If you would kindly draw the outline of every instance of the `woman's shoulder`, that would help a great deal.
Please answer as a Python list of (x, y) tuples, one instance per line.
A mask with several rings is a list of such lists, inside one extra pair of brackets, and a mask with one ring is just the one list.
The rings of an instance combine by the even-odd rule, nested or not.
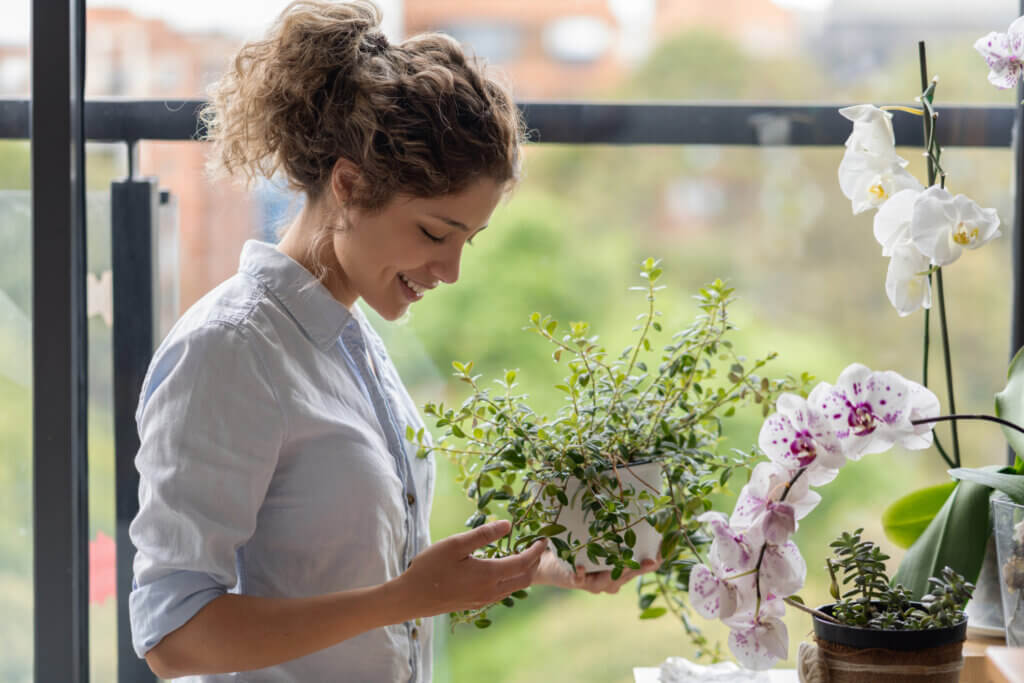
[(198, 300), (185, 311), (163, 339), (153, 355), (145, 384), (149, 385), (183, 363), (194, 364), (200, 367), (238, 367), (248, 362), (252, 364), (266, 356), (267, 346), (274, 346), (273, 336), (266, 332), (274, 326), (267, 321), (272, 317), (266, 311), (268, 297), (258, 283), (236, 274), (216, 287)]

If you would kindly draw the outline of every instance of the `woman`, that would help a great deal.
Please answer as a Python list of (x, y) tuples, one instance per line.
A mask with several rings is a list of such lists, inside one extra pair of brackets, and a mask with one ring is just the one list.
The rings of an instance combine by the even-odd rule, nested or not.
[(137, 551), (130, 608), (135, 649), (161, 678), (198, 674), (202, 681), (430, 681), (431, 616), (486, 605), (534, 583), (613, 592), (636, 574), (572, 574), (540, 543), (505, 559), (475, 559), (472, 552), (509, 532), (508, 522), (490, 523), (431, 545), (427, 534), (434, 465), (404, 440), (406, 425), (418, 429), (422, 423), (378, 337), (355, 305), (358, 299), (392, 321), (439, 285), (457, 281), (463, 247), (486, 227), (494, 208), (518, 177), (523, 125), (509, 93), (447, 37), (431, 33), (391, 46), (379, 30), (380, 14), (368, 1), (339, 4), (302, 0), (287, 7), (264, 40), (243, 47), (203, 114), (220, 168), (250, 180), (280, 172), (307, 200), (277, 247), (249, 241), (242, 252), (239, 272), (189, 309), (155, 353), (139, 401), (140, 510), (130, 529)]

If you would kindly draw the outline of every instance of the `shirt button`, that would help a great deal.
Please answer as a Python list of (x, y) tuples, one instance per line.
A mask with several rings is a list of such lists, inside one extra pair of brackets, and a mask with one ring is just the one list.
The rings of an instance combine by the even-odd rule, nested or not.
[(416, 499), (414, 494), (410, 492), (408, 493), (407, 494), (407, 500), (409, 505), (413, 505), (415, 503)]
[(414, 640), (418, 640), (419, 633), (419, 629), (414, 627), (411, 631), (411, 638)]

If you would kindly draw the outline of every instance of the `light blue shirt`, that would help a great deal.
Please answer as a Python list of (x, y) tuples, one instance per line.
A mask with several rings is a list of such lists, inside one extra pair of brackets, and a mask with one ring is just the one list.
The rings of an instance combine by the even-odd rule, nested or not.
[[(251, 241), (243, 248), (239, 272), (190, 308), (156, 351), (143, 386), (137, 414), (141, 446), (135, 462), (141, 476), (139, 511), (129, 530), (136, 552), (130, 610), (134, 646), (140, 657), (214, 598), (228, 592), (271, 597), (304, 597), (380, 584), (401, 575), (416, 554), (429, 544), (428, 520), (433, 490), (434, 460), (416, 458), (416, 447), (404, 438), (407, 425), (419, 430), (422, 422), (380, 340), (358, 308), (345, 309), (307, 270), (269, 244)], [(321, 651), (275, 667), (240, 674), (200, 676), (193, 681), (429, 681), (431, 677), (431, 620), (376, 629)]]

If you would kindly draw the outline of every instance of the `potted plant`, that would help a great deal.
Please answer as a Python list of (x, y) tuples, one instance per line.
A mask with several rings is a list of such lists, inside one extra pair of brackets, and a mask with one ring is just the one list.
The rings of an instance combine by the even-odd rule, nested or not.
[[(948, 193), (937, 132), (938, 113), (933, 105), (938, 79), (928, 80), (924, 44), (919, 44), (922, 90), (916, 107), (859, 105), (839, 111), (854, 124), (839, 170), (840, 187), (851, 201), (854, 214), (874, 210), (874, 234), (890, 262), (885, 285), (887, 295), (901, 317), (924, 309), (924, 342), (922, 382), (927, 387), (931, 304), (937, 303), (947, 402), (951, 413), (956, 413), (954, 387), (942, 271), (969, 250), (979, 248), (1000, 235), (998, 217), (994, 209), (982, 208), (966, 196)], [(948, 449), (935, 437), (935, 450), (950, 469), (951, 482), (915, 491), (894, 502), (883, 514), (882, 523), (890, 540), (908, 551), (894, 578), (919, 597), (929, 589), (929, 579), (948, 565), (978, 584), (978, 598), (969, 609), (981, 626), (1002, 626), (988, 510), (992, 490), (1001, 490), (1024, 503), (1024, 466), (963, 469), (955, 420), (950, 425)], [(989, 80), (1000, 87), (1012, 87), (1021, 73), (1015, 55), (1024, 33), (1024, 21), (1017, 20), (1006, 34), (993, 33), (978, 40), (975, 47), (984, 55), (991, 69)], [(921, 117), (923, 124), (928, 187), (923, 185), (906, 170), (907, 162), (896, 154), (892, 123), (893, 114), (907, 113)], [(995, 414), (1013, 423), (1024, 423), (1024, 363), (1018, 354), (1011, 365), (1009, 385), (997, 396)], [(1019, 454), (1024, 442), (1010, 427), (1003, 428), (1009, 442)], [(989, 571), (978, 578), (987, 549), (989, 554)]]
[(893, 585), (886, 573), (885, 561), (889, 559), (873, 542), (861, 539), (862, 528), (851, 533), (845, 532), (832, 544), (834, 559), (828, 559), (827, 564), (832, 580), (833, 603), (820, 607), (814, 617), (815, 644), (802, 644), (799, 656), (801, 675), (804, 680), (827, 680), (838, 683), (869, 680), (875, 683), (901, 682), (909, 679), (956, 683), (962, 667), (962, 644), (966, 637), (967, 619), (963, 610), (975, 587), (950, 568), (944, 568), (940, 577), (930, 577), (931, 590), (918, 602), (913, 601), (907, 589), (899, 584)]
[[(516, 552), (545, 536), (558, 556), (572, 566), (582, 565), (590, 571), (609, 571), (617, 579), (626, 568), (639, 568), (641, 560), (661, 556), (655, 589), (640, 597), (641, 617), (648, 618), (677, 610), (698, 644), (704, 639), (686, 620), (686, 602), (680, 596), (699, 550), (710, 542), (697, 518), (712, 507), (711, 496), (721, 490), (735, 470), (747, 467), (751, 453), (719, 453), (723, 424), (742, 404), (757, 403), (768, 413), (780, 392), (800, 390), (809, 378), (767, 378), (758, 373), (775, 356), (774, 352), (752, 362), (736, 351), (729, 337), (733, 328), (728, 312), (733, 290), (719, 280), (706, 286), (697, 294), (698, 318), (657, 347), (654, 341), (663, 330), (656, 304), (662, 270), (657, 261), (648, 258), (642, 265), (644, 309), (638, 319), (632, 343), (619, 354), (609, 354), (585, 322), (572, 322), (560, 333), (557, 320), (534, 313), (527, 329), (549, 343), (552, 361), (565, 369), (565, 379), (553, 388), (564, 400), (560, 409), (548, 415), (530, 405), (529, 397), (518, 391), (517, 371), (508, 369), (500, 379), (487, 383), (473, 372), (473, 362), (454, 362), (455, 376), (470, 387), (470, 394), (458, 407), (428, 402), (423, 411), (443, 433), (435, 444), (424, 430), (406, 435), (419, 441), (421, 454), (434, 453), (446, 456), (456, 465), (457, 478), (475, 508), (466, 525), (474, 528), (495, 515), (511, 520), (512, 531), (483, 554), (495, 558)], [(452, 615), (453, 621), (490, 625), (487, 609)], [(659, 593), (666, 596), (664, 605), (651, 606)]]

